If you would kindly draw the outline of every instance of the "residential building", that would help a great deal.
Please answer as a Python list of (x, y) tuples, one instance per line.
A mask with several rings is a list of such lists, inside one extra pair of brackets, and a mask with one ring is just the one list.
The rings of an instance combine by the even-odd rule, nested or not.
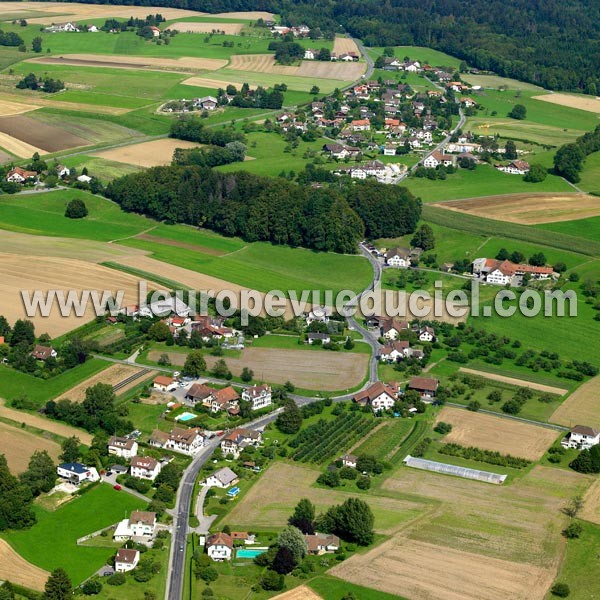
[(44, 361), (50, 358), (57, 358), (57, 351), (50, 347), (40, 345), (36, 345), (34, 349), (30, 355), (37, 360)]
[(369, 131), (371, 127), (369, 119), (357, 119), (352, 121), (350, 125), (353, 131)]
[(219, 469), (206, 478), (205, 483), (206, 486), (217, 487), (224, 489), (229, 487), (239, 481), (238, 476), (228, 466), (223, 468)]
[(306, 60), (315, 60), (317, 52), (313, 49), (308, 48), (306, 49), (305, 50), (304, 57), (302, 57)]
[(402, 332), (410, 330), (410, 324), (406, 321), (401, 321), (396, 318), (380, 318), (379, 323), (381, 335), (386, 339), (390, 340), (394, 340), (398, 338)]
[(108, 440), (108, 454), (128, 459), (135, 457), (137, 455), (138, 447), (137, 441), (133, 439), (123, 437), (113, 436)]
[(236, 460), (242, 450), (250, 445), (257, 446), (262, 442), (262, 434), (259, 432), (251, 429), (237, 428), (232, 431), (223, 437), (220, 445), (221, 449), (224, 454), (232, 454)]
[(331, 316), (333, 311), (330, 307), (324, 306), (314, 306), (306, 315), (306, 324), (309, 325), (313, 322), (321, 322), (325, 323), (329, 322)]
[(68, 167), (59, 164), (56, 167), (57, 176), (62, 179), (70, 175), (70, 170)]
[(168, 433), (158, 430), (154, 430), (149, 440), (149, 444), (152, 446), (175, 451), (191, 456), (195, 455), (204, 445), (206, 440), (200, 428), (185, 429), (175, 427)]
[(416, 328), (416, 332), (420, 341), (423, 342), (434, 342), (436, 338), (435, 331), (432, 327), (428, 326)]
[(342, 455), (341, 459), (343, 466), (351, 467), (352, 468), (356, 468), (357, 464), (357, 456), (351, 454), (347, 454), (343, 456)]
[(131, 511), (129, 519), (125, 519), (119, 522), (114, 532), (113, 537), (114, 541), (125, 541), (130, 539), (147, 541), (153, 538), (155, 533), (157, 520), (155, 512), (141, 511)]
[(195, 405), (199, 403), (202, 404), (209, 401), (213, 394), (217, 390), (205, 384), (196, 383), (191, 385), (185, 395), (185, 399), (189, 404)]
[(435, 150), (423, 160), (423, 166), (427, 168), (435, 168), (440, 165), (449, 166), (453, 166), (455, 163), (456, 157), (452, 155), (442, 153), (436, 150)]
[(389, 266), (399, 268), (406, 268), (410, 267), (411, 262), (410, 257), (410, 250), (406, 248), (391, 248), (386, 254), (386, 264)]
[(600, 444), (600, 431), (589, 426), (577, 425), (572, 429), (562, 441), (561, 446), (568, 448), (572, 448), (580, 450), (589, 449), (594, 446)]
[(158, 37), (160, 36), (160, 32), (161, 33), (159, 28), (155, 26), (151, 26), (150, 28), (152, 32), (153, 37), (157, 38)]
[(358, 393), (354, 396), (353, 401), (363, 406), (371, 406), (373, 412), (378, 412), (392, 408), (394, 406), (397, 396), (396, 388), (392, 385), (384, 384), (380, 382), (376, 382), (363, 391)]
[(215, 110), (218, 106), (218, 99), (212, 96), (208, 96), (204, 97), (195, 99), (194, 104), (200, 109), (210, 111)]
[(390, 343), (382, 347), (380, 351), (380, 360), (384, 362), (397, 362), (402, 359), (407, 355), (407, 351), (410, 347), (410, 344), (408, 340), (395, 340)]
[(160, 391), (164, 392), (168, 392), (175, 391), (178, 386), (177, 382), (174, 378), (160, 375), (156, 377), (153, 381), (153, 388)]
[(519, 175), (523, 175), (529, 172), (530, 166), (528, 162), (521, 160), (514, 160), (506, 166), (496, 165), (496, 169), (505, 173)]
[(206, 544), (207, 552), (210, 558), (214, 561), (218, 561), (231, 560), (233, 552), (233, 540), (230, 535), (222, 532), (208, 536)]
[(115, 571), (122, 573), (133, 570), (139, 562), (140, 554), (138, 550), (122, 548), (117, 551), (115, 559)]
[(308, 553), (312, 555), (319, 555), (336, 552), (340, 547), (340, 540), (338, 536), (331, 534), (316, 533), (312, 535), (304, 535), (307, 546)]
[(315, 342), (323, 344), (327, 344), (331, 343), (331, 338), (330, 334), (324, 333), (313, 333), (307, 333), (307, 342), (311, 345), (315, 344)]
[(266, 384), (258, 386), (253, 386), (244, 390), (242, 393), (242, 400), (250, 402), (252, 410), (259, 410), (272, 404), (272, 388)]
[(554, 275), (554, 271), (552, 267), (545, 267), (522, 264), (517, 264), (507, 260), (502, 261), (497, 259), (477, 258), (472, 263), (472, 273), (487, 283), (497, 285), (520, 285), (526, 273), (531, 279), (542, 280), (548, 279)]
[(439, 380), (434, 378), (426, 377), (412, 377), (408, 385), (407, 389), (419, 392), (421, 395), (423, 400), (429, 400), (435, 397), (439, 386)]
[(63, 463), (57, 466), (57, 474), (60, 478), (65, 479), (71, 483), (78, 485), (86, 481), (94, 482), (99, 480), (99, 476), (97, 470), (93, 467), (88, 467), (82, 463), (73, 462), (69, 463)]
[(59, 32), (78, 32), (80, 31), (76, 23), (70, 22), (59, 24), (54, 24), (43, 29), (46, 32), (54, 33)]
[(149, 457), (134, 456), (131, 461), (130, 466), (130, 473), (132, 477), (154, 481), (160, 472), (161, 470), (161, 464), (156, 459)]

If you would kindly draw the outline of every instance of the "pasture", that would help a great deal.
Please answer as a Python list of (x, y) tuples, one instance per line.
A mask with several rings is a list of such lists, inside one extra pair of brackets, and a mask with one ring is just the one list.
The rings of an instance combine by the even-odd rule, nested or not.
[(600, 430), (600, 376), (596, 376), (583, 384), (568, 397), (557, 409), (552, 415), (550, 419), (553, 422), (570, 427), (580, 424), (594, 427)]
[(211, 33), (217, 31), (229, 35), (238, 35), (244, 27), (244, 23), (234, 23), (199, 22), (196, 21), (192, 22), (177, 22), (173, 23), (168, 26), (169, 29), (185, 33)]
[(583, 507), (579, 514), (580, 518), (587, 520), (600, 525), (600, 477), (595, 481), (585, 494)]
[[(141, 372), (143, 368), (121, 364), (112, 364), (112, 365), (80, 383), (58, 396), (55, 400), (68, 399), (74, 402), (80, 402), (84, 400), (86, 389), (93, 386), (98, 383), (108, 384), (114, 386), (124, 380), (131, 376)], [(139, 384), (141, 380), (135, 380), (135, 385)]]
[(496, 75), (478, 74), (473, 74), (466, 73), (461, 74), (461, 78), (472, 86), (480, 86), (485, 89), (496, 89), (504, 87), (508, 90), (522, 90), (537, 91), (540, 93), (545, 93), (545, 90), (536, 85), (521, 81)]
[(5, 455), (10, 469), (14, 475), (24, 472), (27, 468), (31, 455), (36, 451), (46, 451), (56, 463), (61, 450), (59, 444), (49, 439), (39, 436), (33, 434), (17, 427), (0, 422), (0, 453)]
[(437, 416), (436, 422), (443, 421), (452, 425), (452, 431), (441, 440), (445, 443), (455, 443), (464, 446), (471, 446), (486, 450), (494, 451), (534, 461), (539, 460), (557, 438), (558, 434), (555, 430), (545, 428), (490, 415), (451, 407), (444, 407)]
[[(365, 376), (368, 362), (368, 354), (332, 352), (325, 350), (310, 352), (300, 349), (296, 350), (288, 349), (250, 347), (243, 350), (241, 357), (225, 357), (226, 362), (235, 377), (240, 377), (243, 368), (247, 367), (254, 371), (256, 380), (279, 384), (290, 381), (297, 387), (311, 390), (334, 391), (350, 389), (360, 385)], [(179, 352), (168, 352), (172, 365), (181, 366), (185, 363), (186, 354)], [(155, 363), (161, 357), (162, 351), (150, 351), (147, 358)], [(205, 359), (209, 370), (219, 358), (206, 355)]]
[(485, 218), (529, 225), (557, 222), (592, 217), (600, 215), (600, 199), (591, 195), (575, 193), (550, 194), (546, 193), (512, 194), (498, 196), (489, 196), (437, 203), (433, 205), (449, 210), (467, 213)]
[(30, 563), (17, 553), (5, 540), (0, 538), (0, 580), (6, 581), (38, 591), (43, 591), (46, 581), (51, 573)]
[[(114, 549), (105, 547), (77, 546), (75, 542), (78, 538), (114, 523), (128, 516), (130, 511), (145, 508), (145, 502), (129, 494), (116, 492), (110, 485), (101, 484), (87, 493), (76, 498), (51, 512), (38, 505), (33, 506), (38, 522), (28, 530), (4, 532), (2, 536), (24, 559), (39, 567), (51, 571), (59, 567), (66, 570), (76, 586), (107, 562), (109, 557), (114, 554)], [(52, 551), (48, 552), (50, 539)]]
[(132, 165), (146, 168), (150, 167), (167, 165), (171, 164), (175, 149), (180, 148), (196, 148), (202, 146), (197, 143), (169, 138), (167, 138), (125, 146), (122, 146), (98, 152), (92, 155), (113, 161), (125, 163)]
[(40, 430), (49, 432), (65, 438), (75, 436), (79, 438), (82, 443), (89, 446), (92, 442), (93, 436), (85, 430), (79, 429), (62, 422), (49, 419), (38, 414), (25, 412), (8, 407), (3, 399), (0, 399), (0, 418), (10, 419), (16, 423), (22, 423)]

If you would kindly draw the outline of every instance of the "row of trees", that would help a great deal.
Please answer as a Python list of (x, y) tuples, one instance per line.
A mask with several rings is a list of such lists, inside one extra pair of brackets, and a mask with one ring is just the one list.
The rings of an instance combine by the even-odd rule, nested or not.
[(337, 188), (308, 189), (288, 181), (263, 177), (244, 172), (223, 174), (203, 167), (174, 165), (170, 167), (154, 167), (141, 174), (132, 174), (115, 180), (107, 186), (106, 195), (127, 211), (142, 213), (156, 219), (204, 226), (228, 236), (237, 235), (249, 241), (269, 241), (273, 243), (346, 253), (356, 253), (357, 244), (365, 235), (375, 238), (384, 235), (395, 237), (414, 231), (421, 212), (420, 202), (407, 190), (398, 186), (389, 186), (372, 181), (345, 184)]
[(181, 117), (172, 123), (170, 131), (170, 137), (195, 142), (220, 146), (224, 146), (233, 141), (246, 142), (245, 135), (231, 127), (213, 128), (207, 128), (197, 116), (193, 115), (186, 115)]
[(203, 167), (213, 167), (230, 163), (243, 161), (246, 154), (246, 145), (238, 141), (228, 142), (223, 148), (219, 146), (195, 148), (177, 148), (174, 153), (173, 158), (173, 165), (186, 166), (192, 165)]
[(40, 77), (38, 78), (33, 72), (28, 74), (15, 85), (19, 89), (24, 89), (39, 90), (48, 93), (54, 93), (64, 89), (65, 86), (63, 81), (47, 77), (44, 78)]

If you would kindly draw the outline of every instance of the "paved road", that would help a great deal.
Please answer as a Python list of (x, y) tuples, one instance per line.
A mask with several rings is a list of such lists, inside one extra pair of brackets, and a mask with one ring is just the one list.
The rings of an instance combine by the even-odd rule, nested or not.
[(367, 71), (363, 74), (363, 78), (367, 80), (371, 78), (374, 70), (374, 62), (370, 56), (367, 52), (362, 42), (357, 39), (352, 38), (356, 44), (362, 56), (365, 60), (367, 64)]

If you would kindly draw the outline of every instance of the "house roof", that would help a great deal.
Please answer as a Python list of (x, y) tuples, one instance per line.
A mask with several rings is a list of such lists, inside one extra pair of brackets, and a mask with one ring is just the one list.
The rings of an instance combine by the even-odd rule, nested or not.
[(391, 354), (390, 353), (395, 350), (398, 352), (402, 352), (406, 349), (410, 347), (410, 342), (407, 340), (397, 340), (383, 346), (381, 353), (383, 355)]
[(20, 167), (14, 167), (14, 168), (10, 170), (7, 174), (7, 178), (11, 176), (12, 175), (17, 174), (24, 178), (33, 178), (37, 176), (37, 172), (33, 171), (26, 170)]
[(109, 447), (115, 447), (123, 449), (130, 450), (134, 447), (134, 444), (136, 444), (135, 440), (128, 438), (114, 436), (109, 439), (108, 444)]
[(43, 360), (48, 358), (52, 356), (53, 349), (50, 347), (40, 345), (36, 345), (31, 355), (35, 358)]
[(513, 160), (508, 166), (512, 166), (517, 169), (522, 170), (529, 170), (530, 166), (528, 162), (521, 160)]
[(240, 532), (232, 531), (230, 535), (232, 539), (246, 540), (250, 537), (249, 536), (248, 532)]
[(154, 525), (156, 522), (156, 513), (147, 511), (139, 511), (135, 510), (131, 512), (129, 522), (137, 522), (149, 525)]
[(134, 564), (136, 560), (139, 555), (139, 551), (132, 549), (120, 548), (117, 552), (115, 560), (116, 563)]
[(248, 429), (240, 428), (236, 428), (224, 437), (223, 440), (229, 441), (238, 444), (247, 439), (256, 440), (260, 438), (260, 433), (256, 431)]
[(207, 540), (207, 547), (218, 545), (223, 545), (233, 549), (233, 540), (231, 536), (222, 532), (220, 532), (209, 536)]
[(439, 385), (439, 380), (434, 378), (422, 377), (412, 377), (409, 383), (409, 389), (423, 390), (430, 391), (436, 391)]
[(194, 383), (189, 389), (186, 394), (186, 397), (196, 399), (202, 401), (215, 394), (216, 390), (204, 384)]
[(386, 254), (386, 258), (391, 258), (397, 256), (401, 258), (408, 258), (410, 255), (410, 250), (406, 248), (394, 247), (396, 248), (391, 248)]
[(214, 391), (214, 400), (221, 404), (224, 404), (228, 402), (232, 402), (238, 400), (240, 396), (234, 388), (230, 386)]
[(580, 425), (576, 425), (571, 431), (571, 433), (575, 433), (584, 436), (592, 437), (596, 437), (600, 435), (600, 431), (588, 426)]
[(85, 465), (81, 463), (72, 462), (70, 463), (63, 463), (59, 465), (59, 468), (66, 470), (75, 474), (83, 474), (88, 472), (89, 468)]
[(313, 535), (304, 535), (307, 546), (309, 552), (317, 552), (320, 548), (330, 546), (335, 546), (339, 547), (340, 543), (340, 540), (338, 536), (331, 534), (323, 534), (317, 533)]
[(401, 321), (395, 318), (387, 318), (379, 317), (380, 322), (380, 326), (383, 328), (383, 332), (386, 333), (391, 330), (394, 329), (399, 332), (410, 329), (410, 324), (406, 321)]
[(163, 445), (169, 440), (170, 436), (169, 434), (160, 430), (156, 429), (155, 429), (151, 435), (150, 437), (150, 441), (153, 442)]
[(224, 467), (212, 473), (211, 477), (215, 477), (222, 485), (229, 485), (233, 482), (239, 478), (229, 467)]
[(308, 333), (307, 337), (309, 338), (307, 339), (314, 339), (323, 340), (330, 339), (330, 334), (324, 333), (315, 332), (311, 333)]
[(154, 470), (158, 464), (157, 460), (151, 457), (145, 457), (137, 456), (132, 458), (130, 465), (133, 467), (140, 468), (148, 470)]
[(172, 440), (176, 442), (187, 444), (191, 444), (195, 439), (197, 435), (201, 435), (201, 429), (196, 427), (196, 428), (187, 429), (177, 428), (173, 428), (168, 437), (168, 439)]
[(258, 397), (266, 393), (271, 393), (271, 387), (266, 384), (262, 384), (264, 385), (250, 387), (244, 390), (243, 394), (254, 398)]
[(363, 403), (365, 402), (369, 403), (379, 396), (384, 393), (394, 399), (394, 391), (391, 387), (386, 385), (381, 382), (376, 382), (361, 392), (357, 393), (354, 397), (354, 401), (359, 403)]
[(155, 377), (153, 383), (156, 385), (168, 386), (172, 385), (175, 381), (175, 379), (171, 377), (158, 375), (160, 376)]

